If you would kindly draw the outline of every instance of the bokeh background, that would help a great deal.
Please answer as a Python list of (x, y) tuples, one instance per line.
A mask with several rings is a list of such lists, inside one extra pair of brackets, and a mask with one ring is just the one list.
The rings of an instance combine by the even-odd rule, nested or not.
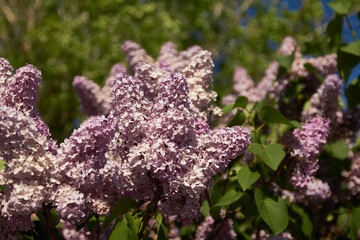
[[(30, 62), (41, 70), (43, 79), (41, 85), (38, 107), (42, 118), (47, 123), (54, 138), (61, 141), (68, 136), (84, 117), (79, 111), (79, 104), (72, 85), (73, 76), (83, 75), (102, 85), (113, 64), (120, 62), (126, 63), (121, 46), (125, 40), (132, 40), (140, 44), (151, 56), (156, 58), (161, 45), (168, 41), (172, 41), (178, 45), (178, 49), (182, 50), (193, 45), (199, 45), (203, 48), (212, 52), (215, 65), (214, 74), (214, 89), (219, 93), (219, 97), (232, 91), (232, 78), (235, 67), (240, 65), (246, 68), (254, 80), (259, 80), (267, 66), (275, 57), (277, 46), (286, 35), (292, 35), (302, 47), (302, 53), (308, 55), (323, 55), (335, 51), (325, 44), (328, 40), (325, 33), (327, 24), (332, 19), (333, 11), (325, 4), (331, 1), (297, 0), (179, 0), (160, 0), (156, 1), (136, 0), (106, 0), (96, 1), (84, 0), (80, 1), (64, 0), (0, 0), (0, 56), (8, 59), (16, 69)], [(351, 1), (353, 12), (348, 19), (360, 38), (359, 17), (356, 13), (360, 10), (358, 0)], [(344, 23), (342, 41), (346, 42), (354, 40), (350, 32), (348, 24)], [(352, 77), (356, 78), (359, 73), (359, 65), (353, 71)]]

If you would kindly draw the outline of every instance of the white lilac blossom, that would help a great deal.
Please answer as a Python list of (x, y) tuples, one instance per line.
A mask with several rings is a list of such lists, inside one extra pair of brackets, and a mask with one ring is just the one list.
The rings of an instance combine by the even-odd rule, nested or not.
[(182, 72), (186, 78), (189, 89), (189, 97), (191, 105), (191, 109), (197, 114), (199, 118), (203, 119), (208, 122), (212, 122), (217, 116), (221, 116), (222, 112), (220, 108), (219, 108), (213, 104), (217, 97), (217, 93), (211, 89), (212, 76), (212, 72), (213, 64), (211, 57), (211, 53), (207, 51), (202, 51), (197, 54), (193, 56), (189, 64)]
[(302, 129), (294, 129), (291, 135), (285, 138), (284, 144), (288, 146), (290, 151), (290, 183), (296, 188), (305, 191), (310, 183), (314, 180), (314, 176), (319, 167), (317, 163), (318, 162), (317, 157), (319, 154), (321, 149), (325, 143), (330, 130), (329, 128), (330, 120), (319, 116), (316, 116), (309, 119), (304, 123), (301, 123)]
[(338, 75), (332, 74), (333, 75), (328, 75), (322, 85), (320, 86), (315, 94), (313, 94), (310, 100), (310, 107), (303, 112), (303, 117), (307, 118), (311, 116), (320, 115), (327, 118), (331, 119), (333, 124), (334, 124), (342, 118), (342, 112), (338, 104), (338, 99), (341, 93), (341, 88), (342, 82)]
[(114, 80), (117, 73), (126, 71), (125, 66), (120, 63), (118, 63), (113, 66), (109, 75), (106, 79), (104, 87), (101, 88), (98, 84), (91, 80), (89, 80), (85, 77), (81, 76), (76, 76), (73, 81), (73, 85), (76, 91), (79, 98), (80, 104), (80, 108), (81, 112), (88, 116), (104, 115), (108, 115), (110, 111), (110, 97), (111, 93), (110, 86)]
[[(108, 117), (112, 119), (115, 132), (109, 146), (110, 150), (107, 156), (107, 164), (115, 164), (120, 172), (116, 173), (121, 183), (117, 186), (119, 195), (124, 194), (138, 200), (151, 200), (154, 196), (154, 192), (159, 186), (163, 189), (159, 206), (163, 213), (168, 216), (177, 215), (179, 221), (188, 223), (199, 216), (199, 200), (204, 191), (210, 187), (212, 176), (224, 170), (231, 160), (243, 153), (250, 141), (249, 130), (239, 127), (211, 130), (205, 120), (197, 120), (197, 113), (192, 110), (189, 97), (189, 89), (186, 78), (182, 74), (163, 71), (158, 79), (147, 78), (143, 80), (136, 77), (128, 76), (124, 73), (117, 75), (118, 78), (112, 86), (112, 111)], [(150, 95), (147, 86), (157, 88)], [(157, 82), (149, 85), (145, 83), (150, 79)], [(135, 76), (152, 76), (148, 74), (138, 74)], [(146, 69), (151, 72), (151, 67)]]

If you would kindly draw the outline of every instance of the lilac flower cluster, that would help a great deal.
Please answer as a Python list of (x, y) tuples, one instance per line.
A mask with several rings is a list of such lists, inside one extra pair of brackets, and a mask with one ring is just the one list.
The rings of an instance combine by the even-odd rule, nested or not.
[(1, 237), (6, 237), (15, 234), (20, 231), (25, 231), (31, 227), (30, 215), (42, 208), (43, 204), (49, 204), (52, 200), (53, 193), (55, 192), (59, 183), (59, 175), (56, 167), (54, 163), (56, 150), (57, 147), (55, 141), (50, 138), (49, 130), (45, 123), (39, 117), (35, 106), (41, 77), (41, 72), (31, 65), (27, 65), (18, 69), (14, 75), (11, 75), (12, 69), (11, 65), (6, 60), (1, 59), (2, 66), (1, 71), (2, 80), (1, 89), (7, 89), (1, 92), (0, 101), (0, 158), (6, 162), (6, 167), (2, 172), (0, 178), (0, 184), (6, 186), (6, 192), (1, 197), (1, 221), (5, 221), (4, 227)]
[[(197, 113), (198, 117), (210, 122), (222, 114), (221, 109), (213, 104), (216, 99), (217, 94), (211, 88), (213, 63), (212, 62), (211, 55), (208, 51), (204, 51), (198, 46), (191, 47), (184, 51), (178, 52), (175, 44), (171, 42), (165, 43), (162, 47), (156, 62), (154, 63), (153, 59), (147, 55), (146, 51), (137, 44), (131, 41), (126, 41), (123, 45), (123, 49), (130, 67), (130, 71), (136, 77), (141, 78), (147, 89), (145, 94), (155, 94), (157, 79), (161, 76), (165, 76), (167, 71), (172, 71), (179, 72), (185, 75), (189, 90), (190, 105), (193, 111)], [(110, 86), (116, 75), (117, 74), (126, 70), (122, 64), (116, 64), (113, 67), (104, 87), (102, 88), (92, 81), (80, 76), (75, 77), (73, 84), (79, 97), (81, 106), (81, 111), (88, 116), (99, 115), (108, 115), (111, 109), (110, 102)]]
[(200, 224), (196, 230), (196, 234), (195, 239), (198, 240), (215, 239), (213, 240), (227, 239), (229, 240), (236, 239), (236, 234), (233, 228), (233, 221), (230, 219), (225, 219), (217, 226), (215, 226), (215, 220), (210, 216), (209, 216), (205, 218), (205, 221)]
[(342, 112), (338, 104), (338, 99), (341, 93), (341, 88), (342, 82), (338, 75), (333, 74), (327, 76), (323, 84), (320, 86), (315, 94), (313, 94), (310, 100), (310, 107), (303, 112), (303, 116), (306, 118), (310, 116), (320, 115), (327, 118), (331, 119), (332, 123), (334, 123), (342, 118)]
[(351, 161), (352, 159), (351, 167), (349, 171), (346, 171), (342, 172), (342, 176), (345, 177), (345, 180), (348, 188), (353, 196), (358, 196), (360, 192), (360, 156), (359, 154), (355, 154), (357, 155), (352, 156)]
[(317, 163), (318, 162), (317, 157), (319, 154), (321, 149), (326, 142), (326, 139), (329, 134), (330, 129), (329, 128), (330, 120), (319, 116), (316, 116), (309, 119), (304, 123), (302, 123), (302, 130), (298, 129), (293, 130), (292, 135), (286, 137), (284, 142), (290, 149), (291, 162), (290, 165), (291, 166), (290, 181), (294, 187), (302, 191), (306, 191), (308, 188), (310, 183), (314, 181), (314, 176), (317, 171), (319, 167)]
[(125, 66), (120, 63), (113, 65), (110, 73), (105, 82), (105, 86), (101, 88), (99, 85), (83, 76), (78, 76), (74, 78), (73, 85), (77, 93), (81, 105), (80, 109), (85, 115), (89, 116), (104, 115), (108, 115), (110, 111), (110, 97), (111, 93), (110, 86), (114, 80), (117, 73), (121, 72), (126, 71)]
[[(263, 100), (266, 96), (268, 94), (270, 98), (274, 98), (278, 100), (283, 94), (291, 79), (295, 79), (300, 77), (308, 79), (307, 84), (309, 85), (314, 84), (314, 74), (308, 72), (304, 65), (305, 64), (311, 64), (317, 73), (324, 77), (331, 74), (335, 74), (337, 70), (337, 54), (330, 54), (323, 57), (313, 58), (307, 59), (303, 58), (300, 52), (300, 48), (297, 44), (294, 38), (287, 36), (289, 37), (284, 38), (278, 50), (279, 55), (290, 56), (293, 52), (295, 58), (293, 62), (289, 73), (285, 74), (276, 80), (279, 68), (279, 64), (276, 62), (272, 62), (269, 66), (260, 82), (255, 86), (254, 82), (243, 67), (236, 68), (233, 81), (234, 81), (234, 90), (235, 94), (234, 99), (239, 96), (246, 96), (249, 100), (249, 102), (255, 102)], [(227, 104), (231, 98), (226, 98), (225, 103), (223, 99), (223, 105), (227, 105)], [(319, 80), (315, 81), (315, 82), (319, 82)]]

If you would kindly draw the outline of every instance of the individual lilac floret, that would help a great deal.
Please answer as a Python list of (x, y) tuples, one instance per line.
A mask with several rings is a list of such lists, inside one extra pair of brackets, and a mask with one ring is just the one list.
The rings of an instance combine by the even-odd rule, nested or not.
[(39, 132), (33, 119), (11, 107), (1, 106), (0, 109), (0, 158), (6, 162), (6, 168), (3, 177), (6, 188), (5, 204), (3, 211), (11, 215), (28, 215), (40, 209), (43, 203), (50, 201), (50, 198), (58, 183), (58, 174), (54, 162), (55, 157), (50, 150), (51, 143), (49, 143), (48, 139)]
[(4, 58), (0, 58), (0, 97), (2, 92), (6, 87), (8, 82), (10, 77), (11, 77), (13, 72), (13, 68), (9, 62), (9, 61)]
[(315, 94), (313, 94), (310, 100), (310, 107), (303, 112), (303, 116), (306, 117), (317, 115), (320, 115), (327, 118), (331, 119), (333, 124), (340, 121), (339, 118), (342, 119), (342, 112), (338, 104), (338, 99), (341, 93), (342, 82), (338, 75), (333, 74), (327, 76), (323, 84), (320, 86)]
[(8, 83), (6, 87), (6, 91), (1, 92), (0, 103), (1, 105), (11, 107), (21, 112), (26, 112), (32, 116), (32, 117), (36, 115), (36, 111), (35, 107), (38, 96), (38, 92), (39, 86), (41, 79), (41, 72), (32, 65), (29, 64), (25, 66), (18, 69), (16, 73)]
[(217, 93), (211, 89), (212, 77), (212, 73), (213, 63), (211, 57), (211, 53), (207, 51), (201, 51), (192, 58), (189, 64), (183, 71), (183, 73), (186, 77), (189, 88), (189, 96), (191, 105), (191, 109), (197, 114), (199, 118), (203, 119), (208, 122), (212, 122), (217, 116), (221, 116), (222, 112), (221, 109), (214, 105), (215, 99), (216, 101)]
[(304, 123), (302, 123), (302, 130), (298, 129), (293, 130), (292, 136), (288, 136), (285, 140), (285, 144), (286, 144), (290, 147), (291, 165), (290, 181), (294, 187), (299, 189), (305, 191), (310, 183), (314, 180), (314, 176), (319, 167), (317, 163), (317, 157), (319, 154), (321, 149), (326, 142), (326, 139), (329, 134), (330, 129), (329, 128), (330, 120), (328, 119), (316, 116), (309, 119)]
[(125, 41), (122, 46), (123, 52), (125, 53), (127, 60), (128, 64), (129, 63), (131, 71), (134, 72), (135, 68), (135, 67), (139, 62), (150, 63), (148, 64), (153, 64), (153, 59), (147, 54), (145, 50), (140, 47), (137, 43), (130, 41)]

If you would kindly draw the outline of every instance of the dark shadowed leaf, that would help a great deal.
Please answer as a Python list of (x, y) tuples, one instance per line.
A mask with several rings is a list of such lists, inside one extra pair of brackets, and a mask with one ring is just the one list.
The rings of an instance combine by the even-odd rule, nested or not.
[(274, 235), (278, 234), (285, 230), (288, 224), (288, 211), (286, 201), (279, 197), (277, 202), (270, 198), (265, 198), (261, 190), (257, 188), (255, 190), (255, 200), (258, 211), (260, 215), (265, 222), (271, 229)]

